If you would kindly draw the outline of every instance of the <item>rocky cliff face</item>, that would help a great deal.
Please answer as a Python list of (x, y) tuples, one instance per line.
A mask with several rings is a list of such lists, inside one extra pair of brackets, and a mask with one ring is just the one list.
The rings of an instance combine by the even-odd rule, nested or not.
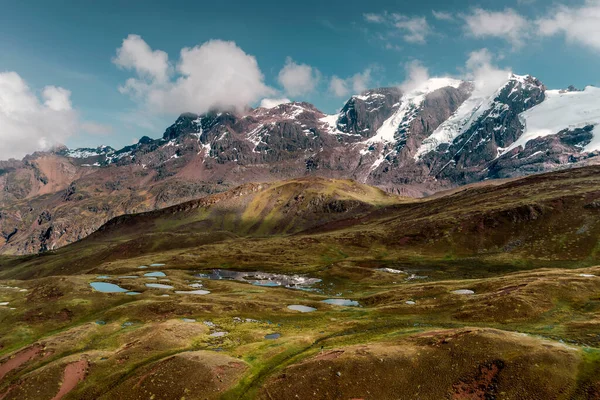
[(310, 104), (293, 102), (269, 108), (256, 108), (241, 115), (216, 111), (201, 115), (184, 113), (157, 139), (144, 137), (136, 144), (117, 150), (107, 147), (71, 150), (62, 148), (46, 153), (37, 153), (22, 160), (0, 161), (0, 253), (22, 254), (50, 250), (86, 236), (114, 216), (165, 207), (250, 182), (263, 182), (312, 175), (334, 178), (350, 178), (404, 195), (421, 196), (443, 189), (487, 179), (510, 177), (598, 162), (600, 136), (594, 129), (600, 121), (600, 89), (590, 88), (585, 90), (549, 91), (534, 77), (512, 75), (492, 93), (483, 93), (474, 83), (442, 78), (432, 79), (407, 92), (394, 88), (373, 89), (350, 98), (338, 114), (326, 115)]

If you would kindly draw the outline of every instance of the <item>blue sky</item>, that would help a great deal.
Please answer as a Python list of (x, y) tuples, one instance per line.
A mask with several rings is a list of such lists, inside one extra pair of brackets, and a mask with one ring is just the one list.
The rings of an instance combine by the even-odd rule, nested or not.
[[(261, 95), (310, 101), (325, 112), (334, 113), (356, 88), (401, 84), (407, 77), (407, 66), (417, 64), (431, 76), (449, 74), (460, 76), (468, 73), (466, 63), (471, 53), (486, 48), (489, 55), (487, 61), (496, 68), (509, 68), (516, 73), (535, 75), (551, 88), (600, 84), (600, 56), (599, 21), (591, 11), (600, 10), (600, 0), (548, 2), (544, 0), (477, 1), (442, 0), (400, 1), (325, 1), (305, 0), (297, 2), (265, 1), (244, 2), (162, 1), (0, 1), (0, 73), (15, 72), (29, 87), (30, 92), (43, 102), (42, 91), (50, 85), (67, 89), (70, 93), (68, 112), (77, 117), (72, 130), (57, 138), (70, 146), (95, 146), (103, 143), (118, 147), (129, 144), (143, 135), (159, 137), (180, 111), (198, 111), (184, 107), (203, 108), (207, 103), (192, 98), (208, 93), (198, 73), (191, 84), (196, 88), (171, 88), (182, 74), (178, 69), (181, 48), (199, 46), (212, 39), (235, 42), (242, 65), (247, 59), (242, 56), (255, 57), (258, 70), (265, 80), (249, 88), (245, 98), (252, 106), (259, 103)], [(145, 71), (142, 59), (126, 54), (116, 63), (117, 50), (131, 33), (139, 36), (158, 59), (164, 51), (169, 60), (168, 81), (156, 86), (157, 70)], [(221, 60), (236, 60), (221, 43), (197, 55), (204, 57), (212, 51), (223, 51)], [(119, 90), (129, 78), (151, 85)], [(288, 80), (282, 80), (280, 72), (287, 60), (290, 67)], [(18, 126), (12, 118), (11, 136), (19, 136)], [(182, 89), (191, 99), (178, 101)], [(0, 132), (0, 139), (12, 146), (13, 142)], [(331, 86), (334, 76), (338, 79), (336, 87)], [(151, 98), (150, 91), (162, 99)]]

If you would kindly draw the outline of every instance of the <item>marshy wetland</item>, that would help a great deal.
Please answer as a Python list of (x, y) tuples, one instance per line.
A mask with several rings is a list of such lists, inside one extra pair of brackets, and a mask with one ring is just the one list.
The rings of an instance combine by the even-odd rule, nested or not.
[[(4, 281), (0, 289), (0, 300), (13, 306), (0, 308), (1, 327), (0, 392), (3, 399), (46, 398), (138, 398), (141, 394), (158, 399), (177, 398), (293, 398), (297, 393), (302, 398), (452, 398), (461, 399), (481, 387), (500, 398), (537, 398), (533, 396), (511, 397), (519, 392), (503, 376), (518, 374), (533, 382), (536, 391), (552, 398), (584, 398), (596, 388), (595, 373), (600, 372), (599, 298), (600, 288), (600, 267), (539, 269), (468, 279), (442, 279), (406, 280), (410, 272), (393, 273), (346, 260), (302, 272), (301, 277), (314, 283), (316, 290), (299, 290), (281, 280), (275, 285), (255, 285), (256, 271), (250, 279), (233, 279), (246, 274), (232, 269), (228, 279), (211, 279), (210, 274), (197, 272), (197, 268), (182, 268), (176, 257), (154, 277), (169, 277), (169, 284), (149, 283), (133, 261), (109, 263), (93, 274)], [(426, 378), (414, 375), (416, 369), (436, 376)], [(451, 361), (457, 357), (469, 361), (459, 367)], [(195, 380), (183, 379), (182, 371), (188, 371)], [(556, 397), (556, 390), (562, 390), (568, 395)], [(523, 354), (514, 354), (514, 348), (523, 349)], [(425, 384), (433, 378), (435, 385)], [(339, 296), (325, 295), (335, 291)]]

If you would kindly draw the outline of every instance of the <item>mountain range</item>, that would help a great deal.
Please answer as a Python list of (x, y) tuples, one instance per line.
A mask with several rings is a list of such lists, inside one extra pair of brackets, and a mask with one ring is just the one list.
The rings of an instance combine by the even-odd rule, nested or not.
[(459, 186), (494, 179), (504, 179), (578, 166), (597, 164), (600, 159), (600, 135), (593, 130), (600, 121), (600, 88), (549, 90), (537, 78), (510, 74), (503, 84), (491, 91), (482, 89), (477, 83), (447, 78), (432, 78), (409, 90), (379, 87), (351, 97), (337, 114), (327, 115), (308, 103), (293, 102), (252, 109), (242, 114), (216, 110), (201, 115), (184, 113), (157, 139), (143, 137), (138, 143), (118, 150), (105, 146), (89, 149), (56, 148), (50, 151), (34, 153), (23, 160), (0, 161), (0, 254), (29, 254), (55, 249), (88, 236), (109, 220), (120, 215), (155, 210), (227, 190), (252, 182), (268, 182), (314, 175), (329, 178), (352, 179), (400, 196), (421, 197)]

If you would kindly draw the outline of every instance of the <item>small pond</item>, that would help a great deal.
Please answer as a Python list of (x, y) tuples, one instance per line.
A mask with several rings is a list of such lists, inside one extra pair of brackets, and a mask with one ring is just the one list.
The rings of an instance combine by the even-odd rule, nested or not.
[(99, 292), (106, 293), (123, 293), (129, 291), (115, 284), (104, 282), (93, 282), (89, 284), (95, 290)]
[(163, 272), (158, 271), (156, 272), (149, 272), (144, 274), (144, 277), (166, 277), (166, 274)]
[(127, 290), (115, 284), (110, 283), (106, 282), (93, 282), (89, 284), (93, 289), (99, 292), (106, 293), (125, 293), (128, 295), (135, 295), (140, 293)]
[(321, 302), (326, 303), (331, 305), (342, 306), (352, 306), (357, 307), (361, 305), (356, 301), (351, 300), (347, 299), (339, 299), (335, 298), (337, 299), (330, 299), (324, 300)]
[(173, 286), (164, 284), (156, 283), (146, 283), (145, 285), (148, 287), (152, 288), (163, 289), (173, 289)]
[(199, 295), (205, 295), (210, 294), (210, 291), (206, 290), (203, 290), (199, 289), (201, 290), (183, 291), (175, 291), (176, 294)]
[(461, 290), (456, 290), (452, 291), (453, 294), (464, 295), (472, 295), (476, 293), (472, 290), (466, 289), (459, 289)]
[(313, 312), (317, 310), (317, 309), (312, 307), (301, 305), (289, 305), (287, 308), (291, 310), (298, 311), (304, 313)]
[(196, 276), (202, 278), (206, 278), (212, 280), (232, 280), (249, 283), (256, 286), (273, 287), (283, 287), (297, 289), (307, 289), (317, 283), (321, 282), (321, 279), (315, 278), (311, 278), (299, 275), (291, 275), (267, 273), (258, 271), (252, 272), (243, 272), (219, 269), (215, 269), (208, 273), (202, 273)]
[(281, 334), (279, 333), (272, 333), (264, 336), (265, 339), (269, 340), (273, 340), (277, 339), (281, 337)]

